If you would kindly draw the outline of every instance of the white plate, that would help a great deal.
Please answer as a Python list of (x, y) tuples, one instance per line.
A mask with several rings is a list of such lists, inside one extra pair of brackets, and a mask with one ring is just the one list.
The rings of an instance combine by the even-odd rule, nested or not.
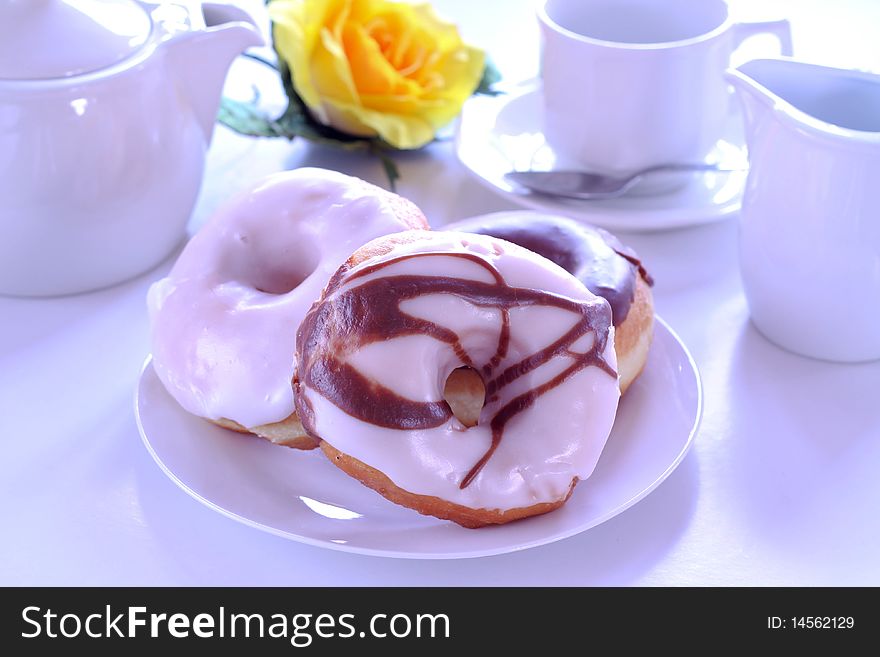
[(578, 534), (616, 515), (647, 495), (675, 469), (690, 448), (701, 414), (701, 388), (696, 367), (682, 343), (666, 324), (657, 319), (654, 341), (646, 368), (621, 402), (615, 426), (592, 477), (580, 483), (567, 503), (558, 511), (502, 526), (472, 530), (422, 515), (391, 503), (334, 467), (319, 450), (304, 452), (271, 445), (267, 441), (221, 429), (182, 410), (166, 392), (148, 359), (140, 380), (136, 400), (138, 426), (145, 445), (164, 472), (185, 491), (207, 506), (247, 525), (300, 542), (344, 551), (403, 558), (465, 558), (499, 554), (541, 545)]
[[(612, 230), (658, 231), (718, 221), (739, 212), (748, 165), (741, 118), (736, 103), (731, 103), (732, 111), (722, 136), (706, 160), (723, 168), (740, 169), (734, 172), (703, 172), (692, 174), (676, 174), (679, 185), (664, 193), (645, 195), (630, 194), (616, 199), (581, 201), (533, 194), (505, 181), (503, 175), (512, 170), (549, 170), (578, 167), (560, 159), (545, 141), (541, 128), (541, 94), (536, 82), (519, 85), (509, 93), (495, 97), (477, 96), (466, 102), (456, 129), (455, 150), (459, 159), (478, 181), (516, 203), (528, 208), (567, 216)], [(655, 183), (663, 182), (652, 176)]]

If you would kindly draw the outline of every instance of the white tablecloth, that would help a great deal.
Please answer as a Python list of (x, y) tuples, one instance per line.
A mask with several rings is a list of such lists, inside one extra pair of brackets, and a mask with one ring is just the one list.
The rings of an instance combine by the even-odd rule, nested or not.
[[(94, 293), (55, 299), (0, 298), (0, 434), (4, 446), (0, 469), (0, 584), (287, 585), (880, 585), (880, 363), (844, 366), (810, 360), (787, 353), (768, 342), (750, 324), (737, 269), (736, 219), (717, 224), (665, 233), (621, 236), (638, 250), (656, 278), (656, 310), (682, 337), (702, 371), (706, 411), (693, 450), (667, 481), (640, 503), (606, 523), (571, 539), (518, 553), (474, 560), (425, 562), (358, 556), (303, 545), (242, 526), (204, 507), (180, 491), (155, 464), (140, 441), (133, 412), (134, 389), (149, 346), (144, 296), (148, 285), (168, 270), (171, 260), (131, 282)], [(762, 2), (733, 2), (736, 15), (756, 19), (785, 15), (793, 21), (796, 53), (805, 60), (880, 71), (880, 3), (869, 0)], [(195, 229), (230, 193), (267, 173), (306, 164), (336, 168), (382, 184), (382, 170), (371, 160), (296, 143), (244, 139), (220, 128), (211, 149), (203, 191), (192, 222)], [(533, 10), (527, 1), (436, 0), (440, 11), (459, 23), (467, 39), (488, 49), (509, 82), (537, 74), (538, 39)], [(419, 204), (436, 225), (478, 213), (515, 207), (470, 179), (446, 142), (399, 158), (403, 176), (399, 190)], [(240, 95), (252, 76), (271, 98), (274, 78), (249, 61), (237, 63), (227, 89)], [(244, 3), (256, 13), (263, 12), (260, 1)], [(755, 41), (754, 52), (773, 44)]]

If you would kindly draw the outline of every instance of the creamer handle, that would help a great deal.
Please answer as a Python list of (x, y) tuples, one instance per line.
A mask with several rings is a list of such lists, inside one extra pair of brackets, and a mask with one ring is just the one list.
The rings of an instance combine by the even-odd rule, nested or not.
[(771, 34), (777, 38), (780, 44), (780, 48), (782, 56), (792, 56), (793, 54), (791, 27), (787, 19), (771, 21), (735, 23), (732, 27), (732, 31), (734, 39), (734, 49), (738, 48), (746, 39), (759, 34)]

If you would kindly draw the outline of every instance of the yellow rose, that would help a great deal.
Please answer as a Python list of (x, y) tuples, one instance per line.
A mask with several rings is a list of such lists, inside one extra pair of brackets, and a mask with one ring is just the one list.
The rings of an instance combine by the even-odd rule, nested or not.
[(318, 121), (352, 135), (369, 137), (378, 136), (396, 148), (415, 149), (431, 141), (437, 131), (459, 113), (464, 102), (477, 88), (485, 66), (484, 52), (463, 43), (456, 27), (439, 19), (430, 5), (377, 0), (273, 0), (269, 7), (276, 50), (291, 70), (293, 86)]

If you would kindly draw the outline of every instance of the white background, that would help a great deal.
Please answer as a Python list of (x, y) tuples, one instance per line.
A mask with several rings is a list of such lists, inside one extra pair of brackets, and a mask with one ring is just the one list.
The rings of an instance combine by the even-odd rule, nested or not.
[[(131, 282), (96, 293), (46, 300), (0, 298), (0, 584), (287, 585), (880, 585), (880, 363), (844, 366), (803, 359), (772, 346), (750, 326), (736, 266), (736, 220), (721, 224), (652, 235), (622, 235), (642, 255), (656, 279), (656, 308), (690, 347), (703, 376), (706, 412), (694, 448), (676, 472), (649, 497), (614, 519), (579, 536), (525, 552), (476, 560), (429, 562), (395, 560), (339, 553), (302, 545), (239, 525), (192, 500), (163, 475), (140, 442), (133, 414), (133, 393), (142, 363), (149, 350), (144, 296), (149, 283), (165, 274), (172, 260)], [(792, 20), (796, 55), (808, 61), (880, 71), (880, 1), (765, 1), (732, 2), (736, 17), (755, 20), (787, 16)], [(247, 140), (218, 129), (209, 157), (203, 193), (192, 224), (196, 227), (235, 190), (267, 173), (306, 164), (337, 168), (382, 184), (381, 170), (371, 160), (284, 141)], [(468, 41), (487, 49), (510, 83), (537, 73), (538, 43), (532, 4), (524, 1), (436, 0), (440, 12), (459, 24)], [(403, 175), (400, 191), (418, 203), (435, 224), (478, 213), (514, 207), (470, 180), (445, 142), (399, 159)], [(231, 95), (246, 96), (252, 79), (270, 100), (278, 94), (274, 77), (248, 61), (235, 65), (227, 90)], [(749, 46), (755, 54), (772, 54), (773, 42), (756, 41)], [(242, 3), (260, 13), (260, 1)]]

